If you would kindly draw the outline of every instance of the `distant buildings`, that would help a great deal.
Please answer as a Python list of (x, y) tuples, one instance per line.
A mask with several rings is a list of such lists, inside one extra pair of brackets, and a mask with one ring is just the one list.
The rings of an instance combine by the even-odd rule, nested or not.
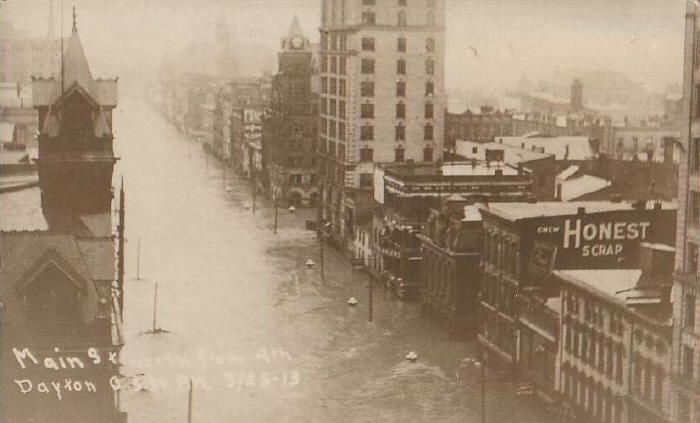
[(321, 75), (319, 145), (319, 174), (322, 179), (323, 219), (330, 223), (330, 235), (345, 249), (352, 250), (352, 236), (357, 219), (370, 207), (374, 164), (406, 161), (431, 162), (442, 158), (445, 101), (444, 94), (444, 0), (417, 2), (364, 0), (355, 2), (339, 2), (324, 0), (322, 6), (320, 65)]
[(462, 113), (453, 113), (447, 112), (445, 116), (445, 143), (444, 148), (448, 151), (453, 151), (456, 140), (464, 140), (476, 142), (492, 142), (498, 136), (509, 136), (513, 135), (513, 113), (510, 111), (495, 111), (490, 107), (482, 106), (479, 112), (473, 112), (468, 109)]

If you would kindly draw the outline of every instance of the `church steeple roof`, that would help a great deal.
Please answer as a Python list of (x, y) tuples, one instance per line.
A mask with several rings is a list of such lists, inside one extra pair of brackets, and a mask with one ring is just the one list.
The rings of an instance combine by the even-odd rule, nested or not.
[(82, 87), (93, 99), (98, 100), (98, 95), (96, 91), (95, 83), (78, 33), (74, 15), (74, 24), (72, 32), (63, 55), (62, 70), (63, 90), (65, 91), (75, 83)]

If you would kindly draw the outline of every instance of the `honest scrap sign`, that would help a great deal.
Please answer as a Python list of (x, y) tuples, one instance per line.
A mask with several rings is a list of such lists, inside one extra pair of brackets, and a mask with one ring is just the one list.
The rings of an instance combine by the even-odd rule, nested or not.
[(638, 266), (639, 245), (643, 242), (663, 243), (670, 245), (675, 245), (675, 210), (645, 210), (631, 210), (533, 219), (527, 232), (528, 244), (524, 247), (532, 253), (536, 244), (546, 244), (556, 249), (556, 269), (575, 268), (632, 268)]

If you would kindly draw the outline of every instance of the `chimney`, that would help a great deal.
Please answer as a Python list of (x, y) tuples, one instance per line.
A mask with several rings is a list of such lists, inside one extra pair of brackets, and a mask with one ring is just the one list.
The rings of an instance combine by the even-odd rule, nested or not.
[(584, 208), (586, 207), (581, 206), (577, 207), (577, 214), (580, 215), (585, 215), (586, 209)]
[(660, 201), (656, 201), (653, 206), (653, 210), (662, 210), (662, 203)]
[(517, 165), (517, 169), (518, 175), (522, 175), (523, 173), (523, 166), (522, 162), (519, 162)]
[(557, 201), (561, 201), (562, 199), (562, 185), (560, 181), (556, 186), (555, 200)]
[(568, 144), (565, 145), (565, 150), (564, 159), (566, 160), (570, 159), (569, 158), (570, 149)]
[(503, 170), (501, 169), (495, 169), (495, 176), (503, 176)]
[(523, 142), (521, 142), (521, 149), (525, 149), (525, 143)]

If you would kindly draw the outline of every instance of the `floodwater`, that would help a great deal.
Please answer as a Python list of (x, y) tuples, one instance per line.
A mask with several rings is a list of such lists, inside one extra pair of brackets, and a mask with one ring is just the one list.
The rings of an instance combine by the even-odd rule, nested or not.
[[(401, 302), (378, 286), (374, 292), (374, 322), (368, 323), (368, 279), (328, 246), (325, 251), (325, 281), (320, 277), (319, 246), (314, 233), (304, 230), (303, 220), (313, 212), (279, 210), (279, 233), (273, 234), (271, 205), (258, 195), (255, 215), (251, 210), (252, 198), (249, 182), (232, 174), (142, 100), (124, 98), (115, 114), (115, 148), (119, 157), (115, 180), (123, 173), (126, 192), (126, 231), (127, 237), (125, 317), (125, 345), (122, 355), (124, 377), (120, 400), (132, 423), (187, 422), (191, 383), (191, 422), (481, 422), (480, 372), (463, 361), (475, 355), (474, 343), (450, 340), (442, 327), (421, 315), (419, 304)], [(548, 419), (532, 398), (515, 396), (513, 384), (489, 371), (485, 380), (487, 422), (539, 422)], [(419, 358), (413, 363), (404, 358), (409, 351), (415, 351)], [(354, 308), (346, 303), (352, 295), (360, 301)], [(310, 257), (317, 263), (312, 269), (303, 265)], [(165, 332), (150, 335), (155, 317), (155, 326)]]

